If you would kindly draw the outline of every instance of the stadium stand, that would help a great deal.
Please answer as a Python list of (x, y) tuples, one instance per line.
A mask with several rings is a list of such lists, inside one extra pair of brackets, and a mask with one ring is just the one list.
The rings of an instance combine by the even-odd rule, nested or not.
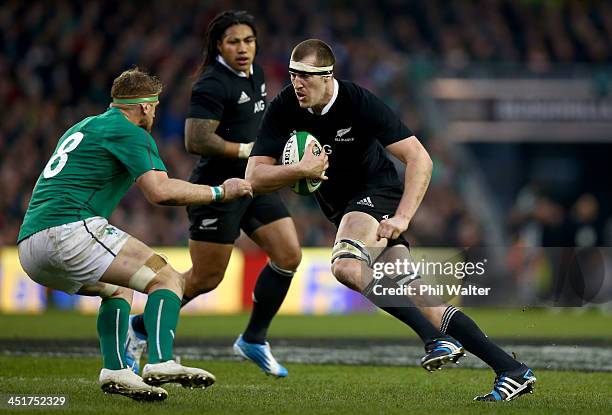
[[(445, 2), (437, 1), (356, 0), (349, 9), (344, 2), (311, 1), (228, 1), (216, 8), (207, 2), (188, 0), (176, 4), (160, 0), (128, 2), (94, 0), (89, 2), (12, 0), (0, 4), (0, 150), (0, 246), (14, 244), (33, 184), (65, 128), (85, 116), (100, 112), (110, 101), (107, 93), (112, 78), (123, 69), (138, 65), (160, 76), (165, 85), (154, 135), (171, 175), (186, 178), (196, 158), (184, 152), (182, 135), (191, 82), (201, 58), (201, 38), (207, 23), (222, 7), (246, 8), (259, 19), (259, 63), (265, 67), (270, 98), (288, 81), (286, 68), (290, 46), (305, 37), (320, 37), (332, 43), (339, 58), (338, 76), (354, 80), (382, 96), (425, 141), (436, 163), (431, 189), (411, 229), (411, 237), (420, 244), (432, 246), (445, 244), (478, 245), (484, 239), (480, 217), (468, 207), (461, 185), (462, 173), (451, 149), (428, 129), (425, 113), (415, 93), (419, 83), (435, 71), (450, 73), (479, 73), (482, 64), (513, 62), (527, 73), (541, 74), (558, 64), (574, 63), (607, 64), (612, 63), (612, 5), (605, 2), (558, 1), (554, 2), (487, 0)], [(137, 191), (132, 191), (112, 218), (112, 222), (151, 245), (185, 245), (188, 223), (183, 209), (154, 207), (146, 203)], [(565, 243), (573, 235), (560, 236), (574, 212), (590, 211), (602, 223), (607, 223), (610, 210), (597, 193), (555, 202), (555, 195), (542, 195), (549, 203), (543, 208), (561, 215), (557, 223), (546, 223), (553, 244)], [(295, 216), (302, 243), (307, 246), (330, 246), (331, 228), (313, 205), (287, 192), (288, 205)], [(531, 184), (524, 182), (524, 191), (513, 194), (515, 208), (507, 207), (509, 233), (543, 218), (523, 201)], [(609, 236), (601, 235), (600, 240), (610, 244)], [(545, 214), (547, 221), (557, 216)]]

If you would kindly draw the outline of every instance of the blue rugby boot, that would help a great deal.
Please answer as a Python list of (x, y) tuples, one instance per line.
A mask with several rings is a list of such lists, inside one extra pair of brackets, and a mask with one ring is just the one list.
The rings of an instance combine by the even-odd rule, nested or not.
[(514, 370), (501, 373), (495, 379), (493, 389), (491, 392), (485, 395), (475, 397), (474, 400), (479, 401), (509, 401), (527, 393), (533, 393), (534, 385), (536, 381), (536, 378), (533, 372), (524, 363), (520, 367)]
[(269, 343), (262, 344), (254, 343), (249, 343), (244, 340), (241, 333), (238, 337), (233, 346), (235, 354), (245, 359), (252, 361), (264, 371), (267, 375), (271, 375), (280, 378), (287, 377), (288, 373), (287, 369), (278, 363), (272, 355)]
[(137, 316), (132, 314), (129, 318), (128, 333), (125, 350), (125, 357), (127, 365), (131, 368), (134, 373), (138, 374), (140, 370), (140, 360), (147, 347), (147, 335), (144, 333), (140, 333), (133, 328), (133, 319)]
[(465, 351), (462, 345), (456, 340), (449, 336), (445, 336), (434, 340), (425, 345), (426, 355), (421, 360), (421, 366), (425, 369), (431, 372), (435, 370), (441, 370), (443, 365), (450, 362), (457, 363), (459, 359), (465, 355)]

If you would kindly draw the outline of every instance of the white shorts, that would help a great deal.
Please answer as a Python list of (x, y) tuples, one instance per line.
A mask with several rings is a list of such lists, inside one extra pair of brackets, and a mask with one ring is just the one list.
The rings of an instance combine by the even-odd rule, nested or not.
[(46, 229), (36, 233), (19, 243), (18, 249), (21, 265), (30, 278), (39, 284), (71, 294), (76, 293), (83, 286), (97, 283), (129, 238), (129, 234), (109, 224), (107, 220), (101, 217), (94, 217), (87, 219)]

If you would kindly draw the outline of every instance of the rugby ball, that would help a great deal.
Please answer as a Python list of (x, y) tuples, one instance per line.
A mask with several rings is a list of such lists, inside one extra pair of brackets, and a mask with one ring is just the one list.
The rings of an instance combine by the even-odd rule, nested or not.
[[(313, 153), (318, 156), (323, 151), (322, 147), (316, 138), (308, 132), (303, 131), (299, 131), (293, 133), (287, 142), (283, 150), (282, 165), (288, 165), (297, 163), (303, 158), (305, 150), (311, 142), (314, 142)], [(308, 195), (317, 190), (321, 185), (321, 180), (317, 179), (301, 179), (290, 187), (295, 193), (302, 195)]]

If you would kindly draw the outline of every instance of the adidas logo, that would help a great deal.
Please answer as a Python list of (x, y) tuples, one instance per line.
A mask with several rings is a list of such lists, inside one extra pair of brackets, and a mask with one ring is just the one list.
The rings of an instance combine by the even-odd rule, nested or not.
[(251, 100), (249, 96), (243, 91), (242, 91), (239, 99), (237, 102), (238, 104), (242, 104), (250, 101)]
[(365, 198), (357, 202), (356, 204), (361, 205), (369, 206), (370, 207), (374, 207), (373, 201), (372, 203), (370, 196)]

